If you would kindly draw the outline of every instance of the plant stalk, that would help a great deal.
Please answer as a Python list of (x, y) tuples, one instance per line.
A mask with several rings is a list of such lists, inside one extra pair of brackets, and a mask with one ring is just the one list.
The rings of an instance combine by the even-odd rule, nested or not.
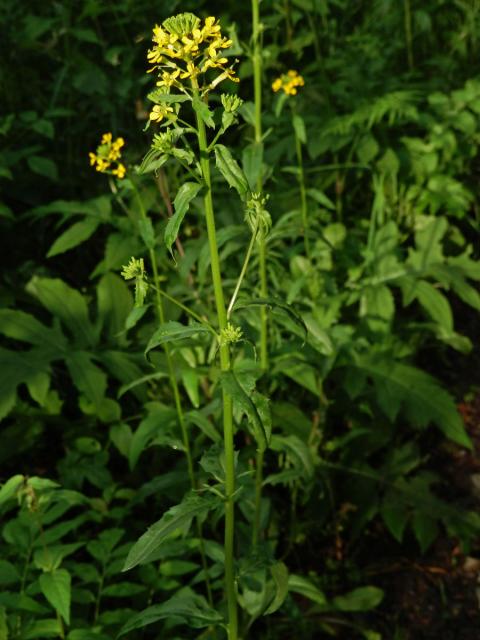
[(309, 237), (308, 208), (305, 181), (305, 176), (303, 162), (303, 158), (302, 143), (298, 135), (296, 128), (294, 126), (295, 141), (298, 169), (298, 179), (300, 191), (301, 203), (301, 216), (303, 229), (305, 252), (308, 259), (310, 260), (311, 256)]
[[(235, 476), (234, 443), (233, 411), (232, 398), (223, 390), (223, 418), (225, 462), (225, 534), (224, 542), (225, 562), (225, 582), (228, 612), (228, 640), (237, 640), (238, 625), (235, 580), (234, 557), (234, 508)], [(197, 111), (196, 116), (201, 170), (206, 190), (204, 198), (205, 213), (211, 265), (211, 270), (219, 329), (220, 335), (227, 325), (227, 317), (216, 236), (216, 230), (211, 185), (210, 162), (205, 125)], [(221, 370), (224, 372), (230, 370), (230, 354), (228, 344), (219, 344)], [(199, 94), (196, 81), (192, 79), (193, 92), (197, 99)]]
[[(255, 121), (255, 145), (262, 145), (262, 44), (260, 30), (260, 23), (259, 0), (252, 0), (253, 62)], [(263, 461), (264, 455), (263, 451), (257, 451), (256, 458), (255, 491), (255, 511), (252, 535), (252, 544), (255, 548), (258, 543), (260, 524), (261, 496), (263, 480)], [(263, 372), (267, 371), (268, 367), (268, 313), (266, 305), (262, 305), (260, 309), (260, 364)], [(261, 233), (258, 238), (259, 262), (260, 296), (265, 299), (268, 297), (268, 286), (266, 266), (266, 243), (265, 234)], [(257, 192), (261, 194), (263, 190), (262, 173), (261, 167), (257, 180)]]
[[(182, 405), (181, 399), (170, 350), (168, 344), (163, 345), (165, 355), (170, 383), (173, 393), (178, 422), (180, 427), (184, 446), (189, 478), (192, 489), (196, 490), (196, 481), (189, 438)], [(149, 258), (153, 274), (156, 301), (155, 308), (158, 321), (161, 325), (165, 323), (165, 316), (163, 302), (162, 298), (163, 292), (160, 286), (157, 260), (154, 248), (149, 248)], [(213, 600), (203, 540), (201, 523), (197, 519), (197, 531), (200, 543), (200, 551), (202, 566), (205, 577), (205, 582), (209, 604), (213, 605)], [(139, 205), (140, 214), (143, 220), (147, 221), (147, 216), (143, 202), (139, 192), (133, 181), (130, 181), (136, 194)]]

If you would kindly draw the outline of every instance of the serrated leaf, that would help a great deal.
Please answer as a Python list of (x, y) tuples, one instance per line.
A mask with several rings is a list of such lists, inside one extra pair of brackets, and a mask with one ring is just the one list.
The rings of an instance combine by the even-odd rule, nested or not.
[(308, 331), (306, 324), (293, 308), (292, 306), (279, 300), (272, 298), (254, 298), (252, 299), (240, 299), (234, 306), (233, 310), (238, 311), (251, 307), (260, 306), (265, 306), (281, 316), (287, 317), (289, 321), (293, 321), (294, 325), (300, 330), (300, 334), (305, 342)]
[(59, 613), (67, 625), (70, 623), (71, 582), (70, 574), (64, 569), (58, 569), (52, 572), (42, 574), (39, 578), (39, 582), (42, 593), (55, 610)]
[(153, 349), (161, 345), (193, 337), (201, 333), (211, 333), (210, 329), (205, 325), (198, 323), (193, 323), (189, 325), (184, 325), (175, 321), (169, 321), (160, 326), (151, 337), (145, 350), (145, 355), (148, 360), (148, 353)]
[(190, 527), (192, 519), (195, 517), (203, 516), (218, 504), (218, 500), (211, 496), (201, 496), (194, 494), (188, 494), (181, 503), (171, 508), (163, 515), (161, 519), (150, 527), (139, 539), (132, 547), (129, 552), (122, 571), (127, 571), (138, 565), (148, 562), (150, 557), (158, 551), (169, 535), (176, 530), (182, 528)]
[(59, 329), (47, 327), (40, 322), (33, 316), (20, 310), (6, 309), (0, 309), (0, 333), (10, 338), (27, 342), (31, 344), (41, 346), (46, 344), (58, 351), (63, 351), (67, 344), (65, 338)]
[(94, 364), (90, 353), (83, 351), (72, 351), (66, 356), (65, 361), (69, 370), (73, 382), (79, 391), (98, 409), (99, 409), (104, 399), (107, 385), (107, 376), (101, 369)]
[(223, 620), (222, 615), (210, 607), (205, 598), (185, 589), (182, 593), (177, 594), (162, 604), (156, 605), (149, 607), (129, 620), (121, 629), (119, 636), (122, 636), (135, 629), (141, 628), (162, 619), (169, 618), (188, 625), (192, 628), (201, 628), (220, 624)]
[(213, 128), (215, 125), (213, 118), (213, 112), (209, 109), (207, 104), (198, 96), (194, 96), (192, 101), (192, 105), (194, 110), (199, 116), (204, 123), (209, 127)]
[(374, 381), (378, 403), (386, 415), (393, 421), (402, 409), (412, 424), (423, 429), (433, 422), (449, 439), (471, 450), (472, 445), (452, 397), (446, 390), (442, 388), (437, 380), (425, 372), (403, 363), (380, 357), (356, 356), (350, 366), (356, 367)]
[(175, 212), (169, 220), (166, 226), (164, 240), (167, 248), (171, 253), (171, 249), (178, 235), (179, 229), (184, 217), (188, 210), (191, 202), (201, 189), (203, 185), (193, 182), (185, 182), (180, 188), (176, 196), (173, 204)]
[(221, 373), (220, 380), (223, 390), (232, 398), (234, 405), (236, 404), (246, 413), (249, 420), (249, 424), (252, 426), (259, 451), (264, 451), (268, 448), (269, 442), (269, 438), (256, 406), (252, 399), (245, 391), (239, 382), (233, 371), (226, 371)]
[(100, 224), (100, 220), (90, 217), (75, 223), (70, 227), (56, 239), (50, 248), (47, 254), (47, 259), (63, 253), (77, 246), (90, 238)]
[(215, 148), (216, 165), (229, 185), (237, 190), (240, 196), (244, 198), (248, 190), (248, 182), (246, 177), (237, 162), (233, 157), (229, 149), (223, 145), (217, 144)]

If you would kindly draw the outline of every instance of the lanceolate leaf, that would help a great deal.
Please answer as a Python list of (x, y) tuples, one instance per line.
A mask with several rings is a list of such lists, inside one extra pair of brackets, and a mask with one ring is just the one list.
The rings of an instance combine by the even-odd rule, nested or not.
[(276, 593), (274, 598), (266, 610), (263, 615), (268, 615), (273, 613), (281, 607), (288, 593), (289, 588), (288, 583), (289, 573), (286, 565), (282, 562), (277, 562), (269, 568), (276, 587)]
[(144, 627), (161, 619), (169, 618), (188, 625), (193, 628), (201, 628), (220, 624), (223, 620), (222, 615), (210, 607), (204, 597), (196, 594), (188, 588), (182, 591), (163, 603), (149, 607), (129, 620), (121, 630), (119, 636), (122, 636), (135, 629)]
[(175, 212), (173, 216), (169, 220), (166, 227), (164, 239), (166, 247), (170, 251), (178, 235), (179, 229), (181, 224), (193, 198), (198, 194), (202, 187), (201, 183), (187, 182), (181, 186), (173, 203)]
[(148, 357), (148, 353), (153, 349), (164, 344), (192, 337), (197, 335), (200, 333), (211, 333), (211, 330), (205, 325), (198, 323), (193, 323), (189, 325), (183, 325), (179, 322), (171, 321), (163, 324), (152, 336), (145, 351), (145, 356)]
[(233, 371), (226, 371), (221, 374), (220, 379), (223, 388), (226, 393), (231, 396), (233, 400), (248, 416), (249, 422), (252, 426), (259, 450), (263, 451), (268, 447), (269, 441), (269, 436), (266, 431), (256, 406), (249, 395), (243, 389)]
[(204, 495), (188, 494), (181, 503), (173, 507), (166, 512), (161, 519), (149, 528), (146, 533), (142, 535), (129, 552), (123, 568), (123, 572), (131, 569), (139, 564), (143, 564), (151, 560), (165, 541), (168, 535), (177, 529), (189, 527), (193, 518), (204, 515), (218, 505), (218, 499), (210, 495)]
[(239, 311), (254, 306), (267, 306), (274, 312), (284, 316), (290, 321), (292, 321), (300, 331), (304, 340), (306, 340), (308, 331), (307, 327), (305, 323), (292, 306), (274, 298), (254, 298), (252, 299), (240, 299), (234, 306), (234, 311)]
[(79, 245), (90, 238), (100, 224), (100, 220), (92, 217), (89, 217), (75, 223), (59, 236), (52, 245), (47, 254), (47, 257), (52, 257), (65, 252)]
[(248, 191), (248, 182), (245, 175), (227, 147), (220, 144), (216, 144), (215, 149), (216, 165), (229, 185), (237, 190), (242, 199)]
[(70, 618), (71, 584), (71, 578), (69, 573), (64, 569), (58, 569), (52, 572), (44, 573), (40, 576), (39, 581), (42, 592), (48, 601), (53, 607), (62, 617), (67, 624), (69, 624)]

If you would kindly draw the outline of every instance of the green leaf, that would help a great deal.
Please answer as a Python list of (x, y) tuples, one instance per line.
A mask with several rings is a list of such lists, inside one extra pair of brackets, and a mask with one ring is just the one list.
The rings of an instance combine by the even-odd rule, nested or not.
[(376, 607), (383, 601), (384, 593), (382, 589), (372, 586), (366, 586), (364, 587), (360, 587), (344, 595), (335, 597), (332, 603), (336, 609), (341, 611), (356, 612), (368, 611)]
[(160, 326), (151, 337), (145, 350), (145, 355), (148, 360), (148, 353), (153, 349), (161, 345), (192, 337), (197, 335), (200, 333), (211, 333), (211, 330), (205, 325), (198, 323), (193, 323), (189, 325), (184, 325), (175, 321), (169, 321)]
[(190, 100), (189, 96), (181, 94), (165, 94), (160, 88), (148, 94), (147, 97), (148, 99), (157, 104), (162, 104), (180, 103), (185, 102)]
[(146, 590), (146, 586), (130, 582), (124, 581), (111, 585), (107, 587), (102, 590), (102, 596), (109, 597), (121, 597), (119, 598), (131, 597), (140, 593), (142, 593)]
[(145, 218), (142, 217), (138, 222), (138, 226), (141, 237), (144, 243), (146, 248), (150, 250), (155, 247), (155, 232), (150, 218), (146, 216)]
[(289, 573), (286, 565), (282, 562), (278, 562), (270, 567), (270, 571), (275, 584), (276, 590), (275, 597), (267, 608), (262, 615), (270, 615), (280, 608), (285, 600), (289, 590)]
[(22, 485), (25, 479), (24, 475), (18, 474), (8, 479), (2, 486), (0, 490), (0, 505), (17, 496), (15, 495)]
[(297, 593), (320, 605), (326, 605), (327, 601), (324, 593), (317, 588), (311, 581), (301, 576), (293, 574), (290, 574), (288, 580), (288, 591), (291, 593)]
[(295, 134), (298, 139), (302, 144), (306, 144), (307, 140), (305, 125), (303, 118), (295, 113), (292, 123), (294, 128)]
[(26, 286), (26, 290), (40, 301), (42, 305), (46, 308), (54, 315), (58, 316), (69, 330), (83, 343), (91, 345), (96, 342), (96, 337), (88, 315), (88, 308), (85, 298), (76, 290), (70, 287), (60, 279), (51, 279), (34, 276)]
[(129, 552), (122, 571), (126, 571), (131, 569), (139, 564), (143, 564), (147, 562), (157, 553), (170, 534), (180, 528), (190, 528), (191, 522), (194, 517), (199, 517), (205, 515), (218, 504), (218, 499), (212, 496), (206, 495), (188, 494), (181, 503), (171, 508), (163, 515), (161, 519), (150, 527), (139, 539), (132, 547)]
[(63, 569), (59, 569), (49, 573), (44, 573), (39, 577), (39, 582), (42, 593), (55, 610), (61, 615), (67, 625), (70, 623), (71, 582), (71, 577), (67, 570)]
[(149, 415), (142, 421), (132, 437), (129, 450), (129, 463), (130, 469), (134, 468), (142, 452), (155, 437), (163, 431), (166, 431), (170, 424), (175, 421), (176, 413), (172, 408), (154, 404), (150, 409)]
[(21, 578), (15, 566), (9, 561), (0, 559), (0, 585), (4, 586), (19, 583)]
[(8, 632), (7, 619), (6, 610), (4, 606), (0, 606), (0, 640), (8, 640)]
[(67, 343), (64, 336), (58, 328), (53, 328), (47, 327), (40, 322), (33, 316), (22, 311), (9, 309), (0, 309), (0, 333), (10, 338), (27, 342), (38, 346), (47, 345), (56, 351), (61, 352), (66, 349)]
[(99, 410), (104, 400), (107, 384), (107, 376), (102, 370), (93, 363), (91, 354), (84, 351), (70, 351), (65, 359), (68, 368), (73, 382), (79, 391)]
[(47, 254), (48, 258), (61, 254), (79, 245), (92, 236), (92, 235), (96, 230), (100, 223), (100, 220), (90, 217), (74, 224), (57, 238), (50, 248)]
[(428, 282), (422, 280), (418, 280), (412, 285), (406, 284), (405, 289), (409, 295), (416, 298), (431, 318), (435, 322), (448, 333), (452, 333), (454, 328), (453, 321), (453, 317), (450, 305), (446, 297), (436, 288)]
[(58, 181), (58, 171), (57, 166), (54, 161), (48, 158), (37, 156), (30, 156), (27, 160), (29, 166), (32, 171), (44, 177), (46, 177), (54, 181)]
[(194, 593), (190, 590), (185, 589), (162, 604), (156, 605), (149, 607), (129, 620), (121, 630), (119, 636), (122, 636), (135, 629), (141, 628), (162, 619), (168, 619), (189, 625), (192, 628), (201, 628), (220, 624), (223, 620), (222, 615), (210, 607), (205, 598)]
[(111, 339), (116, 339), (121, 343), (125, 344), (125, 338), (119, 335), (124, 331), (127, 319), (133, 308), (133, 300), (128, 285), (117, 275), (113, 273), (106, 273), (100, 280), (97, 286), (97, 300), (99, 319), (104, 327), (106, 328)]
[(401, 408), (404, 412), (411, 424), (420, 428), (424, 428), (433, 423), (442, 430), (446, 437), (471, 450), (472, 444), (465, 430), (462, 420), (451, 395), (439, 385), (438, 381), (428, 374), (409, 365), (386, 358), (375, 356), (361, 356), (355, 355), (354, 360), (349, 366), (357, 368), (373, 380), (379, 405), (390, 420), (394, 421)]
[(233, 371), (226, 371), (221, 373), (220, 377), (220, 381), (224, 390), (232, 399), (247, 415), (249, 422), (253, 429), (255, 438), (256, 439), (259, 451), (264, 451), (268, 448), (269, 442), (269, 438), (256, 406), (249, 395), (245, 391), (239, 382)]
[(185, 182), (180, 188), (176, 196), (173, 204), (175, 212), (169, 220), (166, 226), (164, 240), (167, 248), (171, 253), (171, 248), (177, 238), (180, 226), (189, 208), (191, 202), (201, 189), (203, 185), (193, 182)]
[(294, 456), (301, 463), (302, 471), (306, 477), (312, 477), (314, 472), (314, 466), (311, 452), (307, 445), (296, 435), (283, 436), (277, 435), (273, 435), (271, 442), (271, 448), (276, 451), (282, 451)]
[(409, 517), (408, 509), (403, 504), (399, 503), (394, 496), (389, 497), (388, 494), (383, 503), (380, 511), (384, 522), (395, 539), (400, 543), (402, 542), (404, 533)]
[(22, 640), (36, 640), (39, 638), (57, 638), (62, 636), (63, 630), (60, 620), (56, 619), (46, 619), (42, 620), (38, 620), (28, 624), (22, 634)]
[(213, 128), (215, 125), (213, 118), (213, 112), (209, 109), (207, 104), (199, 97), (195, 96), (192, 101), (193, 108), (200, 117), (203, 122), (209, 127)]
[(251, 191), (257, 191), (259, 183), (261, 183), (262, 177), (263, 155), (263, 144), (254, 142), (243, 149), (242, 160), (243, 169), (248, 182), (249, 187)]
[(306, 340), (308, 331), (305, 323), (292, 306), (274, 298), (254, 298), (252, 299), (241, 299), (234, 305), (233, 310), (238, 311), (251, 307), (260, 306), (266, 306), (281, 317), (288, 319), (288, 321), (293, 322), (296, 327), (300, 330), (300, 335), (304, 341)]
[(412, 520), (412, 527), (423, 554), (428, 549), (439, 534), (438, 526), (436, 520), (429, 515), (421, 511), (415, 511)]
[(215, 149), (216, 165), (229, 185), (231, 187), (235, 188), (243, 200), (248, 190), (248, 182), (245, 175), (236, 161), (233, 157), (229, 149), (221, 144), (216, 144)]

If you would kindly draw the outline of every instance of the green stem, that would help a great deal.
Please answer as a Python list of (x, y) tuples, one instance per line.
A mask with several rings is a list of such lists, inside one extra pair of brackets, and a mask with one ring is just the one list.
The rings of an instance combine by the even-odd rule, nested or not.
[(209, 323), (198, 314), (190, 309), (188, 307), (172, 296), (171, 296), (164, 291), (160, 289), (158, 289), (159, 294), (180, 308), (204, 326), (218, 339), (219, 337), (217, 333)]
[[(168, 344), (163, 344), (164, 350), (170, 382), (173, 394), (177, 417), (181, 431), (187, 463), (188, 473), (192, 489), (196, 489), (196, 480), (193, 465), (190, 443), (179, 390), (170, 350)], [(158, 321), (161, 325), (165, 323), (165, 316), (162, 298), (163, 292), (160, 285), (157, 259), (154, 248), (149, 248), (149, 256), (152, 269), (155, 286), (154, 286), (156, 298), (156, 312)], [(200, 543), (200, 550), (202, 565), (204, 571), (207, 593), (209, 604), (213, 604), (212, 592), (208, 572), (208, 567), (204, 547), (201, 523), (197, 519), (197, 527)], [(147, 216), (143, 202), (139, 192), (135, 184), (130, 180), (138, 201), (139, 205), (140, 214), (143, 220), (147, 221)]]
[(411, 7), (410, 0), (404, 0), (404, 19), (405, 33), (407, 52), (407, 56), (408, 66), (411, 71), (414, 67), (413, 48), (412, 23)]
[(311, 255), (309, 239), (308, 209), (305, 182), (305, 176), (303, 162), (303, 157), (302, 144), (295, 127), (294, 126), (295, 143), (298, 167), (298, 179), (300, 191), (301, 203), (301, 215), (303, 230), (305, 251), (308, 259), (310, 259)]
[[(234, 508), (235, 476), (234, 443), (233, 410), (232, 398), (223, 390), (223, 418), (225, 462), (225, 536), (224, 541), (225, 563), (225, 582), (228, 612), (228, 640), (237, 640), (238, 622), (235, 583), (234, 554)], [(219, 329), (220, 334), (227, 327), (227, 316), (224, 298), (219, 256), (218, 251), (211, 185), (210, 163), (205, 125), (198, 112), (196, 114), (201, 170), (206, 189), (204, 200), (206, 222), (210, 255), (212, 277)], [(220, 365), (223, 372), (230, 370), (230, 352), (227, 344), (220, 344)], [(195, 97), (199, 95), (198, 86), (194, 78), (192, 82)]]
[(247, 251), (242, 268), (229, 304), (227, 311), (227, 319), (229, 319), (239, 291), (245, 275), (249, 262), (255, 241), (257, 237), (257, 229), (253, 232)]
[[(255, 120), (255, 145), (262, 145), (262, 44), (260, 36), (260, 25), (259, 0), (252, 0), (253, 61)], [(252, 535), (252, 543), (254, 547), (258, 544), (260, 521), (261, 496), (263, 480), (263, 452), (257, 451), (256, 460), (255, 503), (255, 511)], [(268, 313), (266, 305), (262, 305), (260, 309), (260, 364), (263, 372), (267, 371), (268, 367)], [(261, 233), (258, 239), (259, 257), (260, 296), (264, 299), (268, 298), (268, 286), (266, 264), (267, 258), (265, 233)], [(263, 190), (262, 175), (261, 169), (257, 181), (257, 191), (261, 194)]]

